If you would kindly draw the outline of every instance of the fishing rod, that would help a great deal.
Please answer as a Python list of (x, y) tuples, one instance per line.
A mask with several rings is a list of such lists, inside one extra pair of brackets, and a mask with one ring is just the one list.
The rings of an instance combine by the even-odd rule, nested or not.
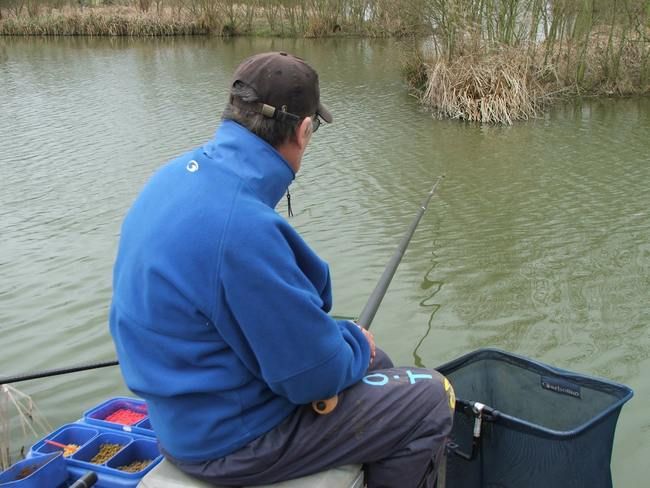
[[(407, 248), (414, 233), (439, 183), (444, 177), (444, 175), (438, 178), (418, 209), (418, 213), (406, 232), (385, 268), (375, 288), (369, 298), (356, 323), (365, 329), (369, 329), (384, 296)], [(338, 395), (325, 400), (320, 400), (312, 402), (312, 407), (318, 414), (327, 414), (334, 410), (338, 402)]]
[(39, 372), (22, 374), (0, 378), (0, 384), (7, 384), (30, 380), (35, 379), (48, 377), (89, 370), (97, 369), (106, 367), (115, 366), (119, 364), (117, 360), (112, 361), (102, 362), (64, 368), (54, 369)]

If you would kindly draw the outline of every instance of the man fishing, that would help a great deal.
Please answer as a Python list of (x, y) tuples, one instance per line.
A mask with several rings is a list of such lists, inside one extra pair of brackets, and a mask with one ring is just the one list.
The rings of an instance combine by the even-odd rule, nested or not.
[[(285, 53), (262, 53), (246, 59), (234, 72), (228, 103), (215, 137), (204, 145), (169, 162), (155, 173), (129, 210), (123, 224), (114, 273), (110, 326), (125, 381), (132, 391), (147, 401), (150, 419), (165, 456), (182, 471), (217, 485), (256, 485), (296, 478), (345, 464), (363, 464), (368, 487), (432, 487), (444, 442), (451, 429), (453, 407), (440, 374), (420, 368), (395, 368), (386, 354), (375, 348), (373, 336), (353, 322), (331, 318), (332, 296), (329, 268), (275, 209), (299, 170), (306, 150), (321, 122), (332, 123), (332, 115), (320, 101), (318, 75), (304, 60)], [(338, 406), (328, 415), (319, 415), (309, 404), (339, 394)]]

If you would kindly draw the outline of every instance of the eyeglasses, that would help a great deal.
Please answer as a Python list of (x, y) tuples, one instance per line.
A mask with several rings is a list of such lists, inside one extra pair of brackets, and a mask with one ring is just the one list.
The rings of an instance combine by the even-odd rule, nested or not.
[(312, 118), (312, 133), (314, 133), (317, 131), (321, 124), (321, 120), (318, 114), (315, 114)]

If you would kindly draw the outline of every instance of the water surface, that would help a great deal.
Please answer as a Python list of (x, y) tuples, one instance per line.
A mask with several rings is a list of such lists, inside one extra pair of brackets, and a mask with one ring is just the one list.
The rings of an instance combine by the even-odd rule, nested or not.
[[(0, 284), (1, 372), (7, 374), (113, 359), (114, 351), (106, 323), (111, 291), (111, 270), (123, 215), (150, 174), (166, 160), (209, 139), (217, 127), (232, 69), (246, 56), (264, 50), (288, 50), (309, 59), (321, 72), (322, 97), (335, 114), (335, 124), (319, 129), (292, 189), (293, 224), (332, 267), (336, 314), (357, 316), (421, 201), (438, 175), (447, 175), (417, 231), (372, 327), (379, 343), (399, 363), (433, 367), (479, 347), (494, 346), (578, 372), (601, 376), (633, 386), (637, 396), (622, 410), (612, 462), (616, 486), (641, 486), (650, 475), (650, 423), (648, 419), (650, 355), (650, 195), (650, 99), (593, 100), (557, 107), (541, 118), (506, 128), (474, 126), (432, 119), (408, 94), (399, 74), (400, 46), (392, 41), (241, 39), (0, 39)], [(107, 397), (127, 393), (117, 367), (15, 384), (34, 398), (53, 426), (68, 422)], [(14, 420), (14, 442), (21, 443), (21, 434)], [(284, 200), (277, 210), (287, 215)]]

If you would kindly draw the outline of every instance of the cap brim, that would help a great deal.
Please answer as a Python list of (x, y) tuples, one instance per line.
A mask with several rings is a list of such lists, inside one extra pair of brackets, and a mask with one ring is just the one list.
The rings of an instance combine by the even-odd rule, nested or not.
[(327, 107), (322, 103), (319, 103), (317, 110), (317, 115), (321, 117), (324, 121), (328, 123), (332, 123), (333, 119), (333, 117), (331, 113)]

